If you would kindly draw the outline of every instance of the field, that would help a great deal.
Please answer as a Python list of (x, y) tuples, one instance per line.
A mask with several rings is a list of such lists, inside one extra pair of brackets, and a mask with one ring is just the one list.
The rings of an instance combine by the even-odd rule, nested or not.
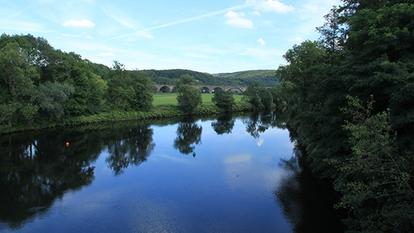
[[(153, 105), (156, 106), (161, 106), (170, 105), (177, 106), (178, 104), (176, 99), (177, 95), (176, 93), (170, 93), (166, 94), (158, 94), (154, 95)], [(202, 101), (203, 105), (212, 105), (212, 98), (214, 94), (202, 94)], [(234, 96), (236, 103), (240, 103), (242, 98), (242, 95), (234, 95)]]

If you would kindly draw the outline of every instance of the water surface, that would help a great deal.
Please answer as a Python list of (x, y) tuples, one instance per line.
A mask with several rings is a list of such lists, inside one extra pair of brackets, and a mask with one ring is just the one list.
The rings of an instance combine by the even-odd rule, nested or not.
[[(84, 127), (73, 129), (57, 129), (11, 135), (0, 137), (0, 232), (100, 232), (262, 232), (310, 232), (336, 229), (325, 221), (337, 221), (330, 216), (323, 199), (317, 194), (309, 198), (307, 189), (314, 193), (316, 185), (305, 186), (310, 183), (305, 181), (294, 157), (294, 149), (287, 130), (276, 127), (274, 116), (224, 117), (205, 120), (187, 120), (174, 122), (128, 123)], [(319, 203), (314, 207), (308, 203)]]

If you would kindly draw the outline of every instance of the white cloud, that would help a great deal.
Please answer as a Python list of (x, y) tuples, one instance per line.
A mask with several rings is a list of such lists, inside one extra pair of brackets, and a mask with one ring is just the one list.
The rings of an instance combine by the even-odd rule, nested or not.
[(294, 10), (294, 7), (290, 5), (285, 4), (279, 0), (247, 0), (246, 3), (253, 6), (254, 10), (258, 12), (267, 12), (282, 13), (286, 13), (290, 12)]
[(87, 19), (72, 19), (65, 21), (63, 24), (63, 26), (67, 27), (80, 28), (91, 28), (95, 27), (95, 23)]
[(225, 14), (226, 22), (227, 24), (231, 26), (241, 28), (252, 29), (253, 27), (253, 22), (245, 17), (245, 14), (241, 12), (242, 13), (240, 13), (233, 11), (229, 11)]
[(265, 46), (266, 45), (266, 41), (262, 38), (260, 38), (256, 41), (262, 46)]

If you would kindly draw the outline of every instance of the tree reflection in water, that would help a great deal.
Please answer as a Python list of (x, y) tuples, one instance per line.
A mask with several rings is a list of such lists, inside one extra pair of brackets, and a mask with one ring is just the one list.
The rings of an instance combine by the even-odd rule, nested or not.
[[(109, 153), (106, 163), (117, 176), (130, 167), (139, 165), (148, 159), (155, 146), (153, 139), (153, 130), (147, 125), (133, 125), (129, 123), (114, 126), (108, 130), (108, 126), (100, 126), (96, 128), (63, 130), (48, 130), (35, 133), (14, 134), (0, 138), (0, 229), (6, 225), (12, 228), (19, 228), (27, 221), (47, 212), (55, 200), (63, 197), (66, 192), (79, 189), (91, 183), (94, 178), (94, 163), (103, 150), (107, 148)], [(295, 232), (338, 232), (336, 225), (340, 224), (336, 214), (331, 207), (333, 194), (325, 190), (330, 190), (312, 177), (309, 171), (299, 168), (295, 160), (283, 161), (283, 165), (291, 176), (282, 181), (275, 195), (283, 210), (294, 226)], [(196, 155), (195, 148), (201, 141), (202, 127), (193, 120), (188, 119), (178, 124), (177, 135), (174, 141), (174, 147), (182, 153)], [(256, 115), (244, 120), (247, 130), (253, 137), (257, 137), (268, 128), (277, 124), (281, 125), (273, 114)], [(231, 133), (235, 123), (231, 116), (222, 116), (211, 124), (214, 130), (219, 134)]]
[(174, 142), (174, 147), (184, 154), (190, 154), (194, 157), (196, 156), (195, 149), (195, 145), (197, 145), (201, 143), (202, 126), (200, 126), (193, 120), (195, 119), (184, 119), (183, 121), (178, 124), (177, 132), (177, 136)]
[(248, 118), (243, 120), (243, 122), (246, 126), (246, 131), (253, 137), (257, 139), (263, 133), (271, 127), (276, 126), (278, 123), (277, 119), (275, 114), (271, 113), (261, 113), (263, 114), (256, 113), (252, 113)]
[[(24, 134), (3, 137), (0, 142), (0, 221), (6, 222), (11, 228), (17, 228), (23, 224), (25, 220), (42, 213), (46, 212), (56, 198), (62, 197), (65, 192), (69, 190), (75, 190), (92, 182), (94, 178), (94, 168), (91, 163), (96, 160), (101, 150), (101, 146), (99, 135), (94, 135), (70, 132), (62, 133), (55, 130), (31, 135)], [(64, 145), (66, 141), (71, 141), (71, 146)]]
[(109, 166), (113, 171), (117, 175), (121, 174), (125, 169), (132, 165), (137, 166), (146, 161), (148, 157), (152, 151), (155, 145), (152, 138), (153, 132), (149, 125), (144, 125), (131, 128), (121, 129), (112, 131), (111, 134), (116, 136), (111, 138), (108, 142), (108, 146), (109, 156), (106, 160)]
[(309, 170), (300, 166), (296, 157), (291, 158), (293, 159), (281, 161), (283, 167), (287, 170), (291, 172), (291, 175), (284, 179), (278, 188), (275, 192), (276, 199), (280, 202), (285, 215), (290, 221), (293, 227), (293, 232), (298, 233), (311, 233), (316, 232), (321, 233), (344, 232), (344, 226), (341, 222), (339, 213), (333, 207), (335, 202), (336, 196), (331, 187), (326, 182), (316, 179)]
[(229, 134), (231, 133), (235, 123), (235, 121), (232, 116), (233, 115), (227, 114), (226, 114), (218, 117), (217, 120), (212, 122), (211, 125), (215, 132), (219, 135), (225, 134)]
[(0, 138), (0, 221), (5, 223), (12, 228), (19, 228), (26, 221), (47, 211), (56, 199), (61, 198), (65, 192), (78, 189), (91, 183), (94, 178), (94, 168), (93, 164), (103, 149), (107, 146), (110, 153), (107, 162), (115, 174), (119, 174), (130, 165), (139, 165), (147, 159), (154, 147), (152, 139), (153, 131), (148, 125), (142, 126), (134, 126), (128, 125), (118, 125), (110, 129), (96, 129), (85, 131), (81, 129), (71, 130), (48, 130), (30, 134), (16, 134)]

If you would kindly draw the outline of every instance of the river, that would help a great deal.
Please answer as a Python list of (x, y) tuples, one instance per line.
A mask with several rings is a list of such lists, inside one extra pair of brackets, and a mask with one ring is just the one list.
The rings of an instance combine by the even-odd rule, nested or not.
[(307, 172), (300, 168), (296, 160), (294, 145), (289, 138), (289, 132), (281, 127), (273, 115), (257, 116), (219, 117), (215, 119), (189, 119), (178, 121), (130, 122), (79, 127), (71, 129), (52, 129), (8, 135), (0, 137), (0, 232), (59, 232), (94, 233), (117, 232), (122, 233), (149, 232), (261, 232), (342, 232), (341, 225), (331, 206), (332, 201), (325, 187), (310, 177)]

